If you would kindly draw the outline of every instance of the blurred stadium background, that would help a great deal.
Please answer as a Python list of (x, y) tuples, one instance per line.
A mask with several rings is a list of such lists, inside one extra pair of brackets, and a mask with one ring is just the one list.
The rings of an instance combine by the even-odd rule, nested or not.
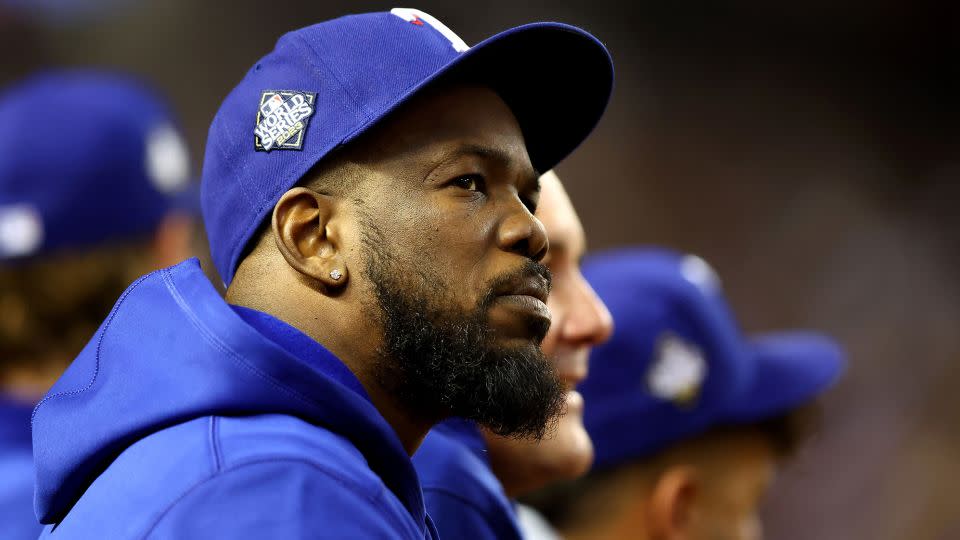
[[(745, 0), (654, 2), (479, 2), (458, 4), (423, 0), (413, 5), (436, 16), (471, 43), (509, 26), (536, 20), (558, 20), (586, 27), (608, 43), (619, 74), (611, 108), (592, 138), (559, 168), (584, 222), (592, 248), (654, 242), (697, 253), (714, 263), (746, 331), (808, 326), (830, 332), (845, 344), (853, 361), (845, 379), (826, 399), (826, 420), (821, 436), (782, 476), (765, 510), (768, 538), (780, 540), (960, 539), (954, 488), (960, 477), (960, 218), (960, 10), (955, 3), (919, 0), (768, 2)], [(199, 171), (207, 127), (222, 97), (284, 31), (339, 15), (394, 7), (382, 2), (286, 0), (282, 2), (167, 0), (0, 0), (0, 85), (47, 66), (93, 65), (138, 73), (167, 93), (181, 117)], [(43, 133), (57, 126), (38, 126), (21, 141), (3, 141), (5, 153), (22, 144), (42, 144)]]

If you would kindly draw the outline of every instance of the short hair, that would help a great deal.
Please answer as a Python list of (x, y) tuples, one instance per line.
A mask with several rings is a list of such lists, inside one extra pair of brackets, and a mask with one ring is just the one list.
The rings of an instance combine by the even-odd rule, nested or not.
[(817, 402), (811, 402), (776, 416), (751, 423), (719, 426), (695, 437), (678, 442), (654, 454), (609, 467), (593, 470), (581, 478), (552, 486), (522, 499), (524, 503), (536, 508), (550, 523), (562, 530), (600, 519), (592, 502), (596, 494), (606, 492), (615, 486), (622, 478), (626, 469), (639, 468), (649, 477), (657, 477), (672, 465), (671, 452), (681, 446), (693, 441), (717, 438), (745, 432), (758, 433), (769, 442), (777, 458), (782, 461), (790, 459), (817, 429), (820, 419), (820, 408)]
[(151, 267), (149, 242), (143, 239), (104, 246), (59, 252), (22, 261), (4, 262), (0, 269), (0, 375), (17, 368), (29, 369), (45, 367), (42, 363), (68, 362), (78, 354), (97, 329), (123, 291), (138, 277)]

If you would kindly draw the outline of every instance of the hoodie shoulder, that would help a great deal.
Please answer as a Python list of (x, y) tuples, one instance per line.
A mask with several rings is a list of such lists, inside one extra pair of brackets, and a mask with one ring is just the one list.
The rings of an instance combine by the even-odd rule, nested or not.
[(193, 485), (158, 516), (144, 538), (208, 538), (213, 530), (217, 536), (232, 538), (314, 538), (320, 530), (326, 536), (345, 538), (392, 538), (398, 537), (423, 538), (425, 534), (414, 527), (402, 505), (370, 470), (360, 452), (343, 437), (293, 417), (277, 414), (241, 418), (210, 417), (211, 453), (216, 472)]
[[(323, 369), (293, 355), (243, 321), (217, 293), (194, 260), (143, 277), (126, 291), (99, 330), (34, 412), (32, 425), (35, 472), (35, 511), (41, 522), (55, 525), (47, 530), (62, 538), (140, 538), (147, 522), (170, 509), (171, 515), (199, 515), (189, 509), (213, 503), (191, 495), (265, 467), (281, 467), (280, 462), (301, 472), (296, 482), (309, 482), (311, 497), (328, 489), (335, 498), (349, 485), (351, 496), (392, 520), (401, 509), (408, 528), (424, 527), (423, 495), (408, 455), (385, 420), (367, 399), (329, 376)], [(264, 509), (279, 501), (269, 490), (237, 494), (241, 501), (262, 500)], [(277, 475), (277, 481), (294, 481), (290, 475)]]
[[(206, 417), (168, 428), (142, 439), (123, 452), (91, 486), (65, 519), (47, 532), (51, 538), (173, 538), (186, 540), (215, 537), (232, 538), (308, 538), (323, 530), (336, 537), (394, 538), (402, 531), (402, 537), (423, 538), (401, 504), (367, 466), (361, 454), (343, 437), (294, 417), (279, 415), (263, 415), (247, 417)], [(110, 516), (104, 515), (104, 508), (110, 508)]]
[(401, 519), (381, 500), (370, 498), (353, 484), (311, 460), (287, 457), (238, 464), (197, 485), (163, 513), (143, 538), (158, 539), (204, 539), (214, 537), (241, 539), (281, 538), (292, 539), (324, 537), (351, 538), (423, 538), (423, 533), (413, 529), (408, 520)]

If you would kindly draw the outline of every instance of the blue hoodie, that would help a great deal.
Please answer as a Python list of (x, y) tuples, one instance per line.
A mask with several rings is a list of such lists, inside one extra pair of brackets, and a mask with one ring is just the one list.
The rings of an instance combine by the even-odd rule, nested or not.
[(413, 461), (421, 480), (426, 508), (435, 522), (441, 538), (469, 540), (518, 540), (522, 538), (514, 508), (491, 468), (485, 443), (475, 423), (460, 419), (451, 419), (434, 427), (413, 457)]
[(33, 465), (30, 436), (30, 412), (32, 407), (0, 396), (0, 532), (0, 538), (7, 540), (35, 540), (41, 529), (32, 511), (31, 502), (33, 494)]
[(35, 510), (41, 522), (50, 524), (40, 538), (178, 539), (239, 538), (436, 538), (435, 528), (425, 512), (417, 476), (398, 438), (369, 400), (357, 380), (333, 355), (289, 325), (256, 311), (230, 308), (217, 294), (194, 259), (143, 277), (128, 288), (89, 344), (33, 412), (33, 435), (36, 476)]

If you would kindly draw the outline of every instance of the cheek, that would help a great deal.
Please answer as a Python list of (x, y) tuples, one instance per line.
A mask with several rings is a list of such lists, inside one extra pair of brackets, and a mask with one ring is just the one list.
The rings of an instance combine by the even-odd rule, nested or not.
[(567, 319), (569, 311), (569, 292), (564, 285), (564, 279), (563, 274), (553, 273), (553, 284), (547, 300), (547, 306), (551, 314), (551, 326), (543, 342), (542, 347), (547, 354), (553, 354), (561, 337), (563, 327)]
[(741, 523), (740, 538), (747, 540), (761, 540), (763, 537), (762, 528), (762, 524), (758, 515), (756, 513), (744, 519)]
[(586, 473), (593, 462), (594, 452), (592, 443), (583, 426), (581, 415), (569, 415), (561, 418), (555, 431), (549, 436), (540, 441), (528, 440), (498, 439), (494, 444), (490, 444), (490, 452), (496, 454), (496, 459), (502, 462), (506, 461), (523, 470), (525, 474), (536, 476), (539, 484), (544, 485), (555, 482), (575, 479)]
[(759, 517), (756, 508), (750, 507), (742, 507), (740, 508), (730, 508), (727, 512), (714, 516), (720, 523), (726, 533), (722, 538), (733, 540), (760, 540), (762, 537)]
[(471, 298), (464, 300), (463, 308), (473, 308), (481, 295), (486, 293), (484, 286), (497, 275), (493, 266), (497, 252), (493, 220), (485, 216), (490, 213), (477, 210), (468, 211), (455, 206), (446, 210), (438, 202), (433, 211), (418, 215), (415, 223), (409, 223), (404, 226), (413, 232), (405, 243), (399, 244), (398, 248), (404, 252), (414, 268), (422, 265), (430, 268), (427, 273), (432, 274), (456, 294), (463, 292)]

